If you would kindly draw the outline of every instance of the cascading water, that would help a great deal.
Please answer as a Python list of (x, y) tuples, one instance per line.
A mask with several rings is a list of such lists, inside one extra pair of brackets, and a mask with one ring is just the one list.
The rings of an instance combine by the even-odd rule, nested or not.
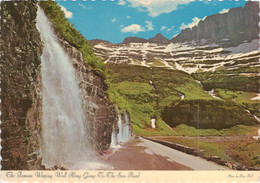
[(82, 100), (73, 66), (70, 60), (70, 58), (59, 43), (56, 36), (51, 27), (51, 23), (48, 20), (42, 9), (39, 6), (38, 10), (37, 21), (37, 26), (44, 44), (43, 54), (41, 58), (42, 62), (43, 101), (43, 115), (41, 151), (42, 157), (42, 163), (47, 169), (56, 165), (71, 169), (96, 169), (100, 168), (98, 161), (96, 159), (96, 154), (88, 139), (88, 120), (87, 120), (82, 107)]
[(117, 137), (117, 133), (115, 129), (114, 128), (112, 134), (111, 138), (111, 142), (110, 146), (111, 148), (115, 148), (119, 147)]
[[(131, 139), (131, 135), (130, 124), (129, 114), (127, 112), (123, 112), (125, 113), (119, 114), (118, 119), (118, 131), (114, 130), (116, 129), (114, 128), (111, 138), (111, 143), (110, 147), (113, 148), (119, 147), (119, 144), (127, 141)], [(125, 119), (122, 119), (122, 115), (123, 117)]]
[(129, 140), (130, 138), (130, 126), (128, 113), (125, 112), (124, 115), (124, 119), (125, 117), (124, 122), (121, 117), (119, 118), (118, 122), (119, 132), (117, 136), (119, 142), (123, 142)]

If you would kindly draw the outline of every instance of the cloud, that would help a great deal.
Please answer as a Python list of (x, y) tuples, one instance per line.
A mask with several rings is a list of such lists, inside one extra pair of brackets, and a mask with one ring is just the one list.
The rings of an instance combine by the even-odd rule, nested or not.
[(203, 20), (207, 17), (206, 16), (202, 19), (197, 18), (199, 17), (195, 17), (193, 18), (191, 23), (185, 24), (183, 22), (179, 28), (181, 30), (188, 28), (191, 28), (197, 25), (199, 25), (197, 24), (201, 21), (199, 20)]
[(126, 4), (127, 3), (123, 0), (119, 0), (118, 5), (121, 5), (122, 6)]
[(87, 9), (87, 7), (80, 3), (77, 4), (83, 8)]
[(173, 30), (174, 26), (172, 26), (172, 27), (167, 29), (166, 31), (169, 32)]
[(145, 21), (146, 25), (144, 26), (147, 28), (147, 32), (148, 31), (155, 29), (153, 27), (152, 21)]
[(145, 29), (139, 25), (137, 24), (133, 24), (131, 25), (130, 25), (126, 27), (124, 27), (121, 31), (121, 32), (126, 33), (131, 32), (135, 34), (139, 32), (141, 32), (145, 31)]
[(130, 16), (126, 16), (127, 19), (130, 19), (132, 17)]
[(80, 3), (78, 3), (78, 5), (85, 9), (88, 9), (89, 10), (93, 8), (92, 6), (86, 6)]
[(160, 30), (161, 30), (161, 31), (166, 29), (167, 27), (166, 26), (162, 26)]
[(113, 23), (117, 21), (117, 20), (118, 19), (115, 18), (111, 19), (111, 23), (112, 21)]
[(64, 13), (66, 18), (72, 18), (73, 15), (72, 12), (68, 11), (67, 10), (66, 8), (60, 5), (61, 9)]
[(146, 23), (144, 27), (143, 27), (140, 25), (136, 24), (132, 24), (126, 27), (125, 27), (122, 29), (121, 30), (122, 33), (126, 33), (130, 32), (135, 34), (139, 32), (141, 32), (150, 31), (154, 29), (153, 26), (152, 21), (145, 21), (145, 23)]
[(120, 27), (123, 27), (125, 25), (121, 24)]
[(168, 0), (130, 0), (126, 0), (131, 4), (128, 6), (139, 9), (137, 10), (139, 11), (148, 12), (148, 15), (152, 17), (154, 17), (158, 16), (163, 13), (169, 13), (177, 9), (178, 5), (183, 4), (188, 4), (193, 1), (187, 0), (174, 0), (176, 1)]
[(222, 14), (230, 12), (229, 11), (229, 9), (224, 9), (219, 12), (218, 13), (218, 14)]
[(169, 28), (165, 26), (162, 26), (160, 30), (162, 30), (160, 31), (166, 30), (167, 33), (173, 30), (174, 26), (172, 26)]

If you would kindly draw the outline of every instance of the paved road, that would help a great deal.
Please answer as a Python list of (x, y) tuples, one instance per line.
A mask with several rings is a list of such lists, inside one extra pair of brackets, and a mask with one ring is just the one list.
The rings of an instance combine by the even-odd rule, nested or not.
[(117, 149), (113, 149), (113, 152), (102, 157), (102, 161), (114, 167), (115, 170), (230, 170), (229, 168), (218, 165), (214, 163), (198, 157), (190, 155), (184, 153), (165, 146), (142, 138), (138, 139), (134, 139), (127, 142), (121, 145), (121, 147)]

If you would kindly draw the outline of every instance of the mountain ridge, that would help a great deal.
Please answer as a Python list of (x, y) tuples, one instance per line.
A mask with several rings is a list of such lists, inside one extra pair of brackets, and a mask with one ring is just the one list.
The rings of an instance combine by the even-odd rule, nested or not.
[(136, 43), (147, 43), (148, 41), (148, 40), (144, 38), (134, 37), (128, 37), (124, 39), (123, 44)]
[[(168, 39), (161, 34), (162, 33), (157, 33), (155, 36), (148, 39), (137, 37), (127, 37), (123, 40), (122, 44), (137, 43), (155, 43), (159, 45), (167, 44), (172, 43), (178, 43), (189, 42), (196, 45), (201, 45), (214, 43), (219, 44), (225, 47), (232, 46), (236, 46), (242, 43), (246, 42), (250, 42), (255, 39), (258, 39), (259, 29), (257, 22), (260, 22), (259, 13), (259, 2), (248, 1), (244, 7), (231, 8), (227, 13), (221, 14), (217, 13), (206, 17), (205, 19), (200, 21), (197, 25), (191, 28), (187, 28), (183, 30), (176, 36), (170, 39)], [(101, 42), (109, 42), (104, 40), (95, 39), (89, 41), (93, 45), (97, 44)]]
[(151, 43), (164, 44), (168, 44), (169, 42), (169, 40), (160, 33), (158, 33), (153, 37), (148, 39), (136, 37), (128, 37), (124, 39), (123, 44), (136, 43)]
[(245, 4), (245, 7), (231, 8), (227, 13), (221, 14), (214, 14), (207, 17), (199, 22), (198, 25), (191, 28), (187, 28), (183, 30), (175, 37), (170, 40), (170, 42), (177, 43), (190, 42), (194, 42), (200, 45), (206, 43), (204, 42), (211, 43), (215, 43), (220, 44), (224, 46), (235, 46), (240, 44), (246, 41), (249, 42), (253, 40), (258, 38), (259, 30), (258, 23), (260, 19), (258, 15), (259, 13), (259, 3), (250, 1)]

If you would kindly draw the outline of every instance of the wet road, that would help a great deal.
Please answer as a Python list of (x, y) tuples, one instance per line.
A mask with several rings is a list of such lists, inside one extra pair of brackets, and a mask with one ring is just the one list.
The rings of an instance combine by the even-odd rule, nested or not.
[(226, 167), (221, 166), (214, 163), (198, 157), (186, 154), (182, 152), (178, 151), (157, 143), (145, 139), (139, 138), (141, 139), (134, 139), (127, 142), (121, 145), (121, 147), (116, 149), (112, 149), (111, 152), (101, 158), (102, 161), (114, 167), (115, 170), (231, 170)]

